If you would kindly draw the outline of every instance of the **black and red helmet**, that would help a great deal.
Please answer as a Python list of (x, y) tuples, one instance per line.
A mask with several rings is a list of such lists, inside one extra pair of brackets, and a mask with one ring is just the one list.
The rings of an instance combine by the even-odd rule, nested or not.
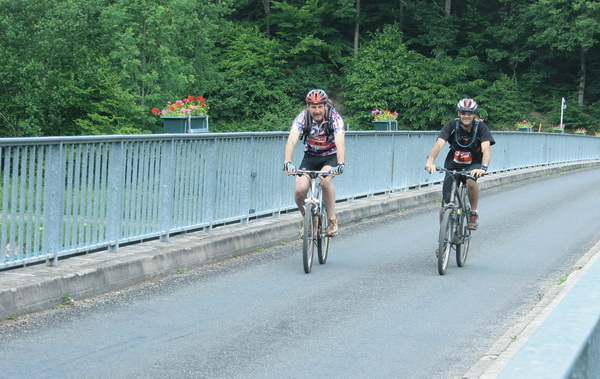
[(478, 105), (476, 101), (470, 98), (465, 98), (461, 100), (460, 100), (457, 105), (457, 110), (460, 111), (467, 111), (475, 113), (478, 109)]
[(306, 104), (309, 105), (326, 104), (328, 100), (328, 95), (321, 89), (314, 89), (310, 91), (309, 91), (307, 95), (306, 96)]

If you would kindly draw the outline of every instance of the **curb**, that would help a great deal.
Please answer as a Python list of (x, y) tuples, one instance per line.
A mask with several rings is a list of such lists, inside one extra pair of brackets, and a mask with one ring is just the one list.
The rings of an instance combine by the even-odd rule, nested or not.
[(484, 356), (460, 378), (465, 379), (470, 378), (489, 379), (496, 378), (516, 354), (543, 323), (554, 309), (576, 285), (589, 269), (600, 257), (600, 241), (598, 241), (588, 252), (573, 265), (572, 270), (565, 282), (561, 284), (555, 284), (545, 293), (540, 301), (524, 316), (515, 324), (486, 352)]

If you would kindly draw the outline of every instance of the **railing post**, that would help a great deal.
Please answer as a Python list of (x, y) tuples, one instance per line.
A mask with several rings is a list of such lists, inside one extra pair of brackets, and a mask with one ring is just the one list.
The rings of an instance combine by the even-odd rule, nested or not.
[(125, 141), (110, 143), (108, 170), (108, 190), (110, 202), (107, 211), (107, 235), (109, 244), (108, 251), (115, 254), (118, 250), (119, 242), (122, 236), (123, 208), (124, 196), (125, 160)]
[(64, 174), (65, 170), (64, 147), (62, 143), (55, 145), (48, 145), (45, 162), (44, 181), (45, 185), (43, 221), (43, 228), (42, 249), (45, 254), (53, 254), (53, 259), (46, 259), (47, 265), (56, 266), (58, 261), (58, 255), (62, 245), (64, 210)]
[(161, 147), (160, 164), (160, 191), (159, 198), (158, 223), (160, 230), (160, 240), (163, 242), (168, 242), (169, 240), (171, 226), (172, 222), (173, 194), (174, 173), (175, 169), (174, 160), (174, 139), (164, 140)]

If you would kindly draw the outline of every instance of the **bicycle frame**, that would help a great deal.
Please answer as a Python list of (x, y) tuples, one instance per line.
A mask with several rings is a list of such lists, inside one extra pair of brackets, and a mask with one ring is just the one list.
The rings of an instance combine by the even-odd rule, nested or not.
[(306, 214), (307, 204), (312, 204), (313, 214), (319, 214), (321, 208), (325, 206), (324, 201), (322, 195), (322, 187), (319, 179), (318, 181), (319, 176), (323, 176), (330, 175), (329, 171), (298, 170), (294, 174), (299, 176), (303, 175), (307, 175), (310, 180), (310, 186), (305, 201), (304, 209)]
[(327, 237), (325, 231), (327, 223), (327, 218), (326, 207), (324, 203), (321, 183), (318, 177), (323, 177), (332, 174), (328, 171), (298, 170), (293, 175), (301, 176), (306, 175), (310, 180), (310, 186), (306, 196), (304, 204), (303, 247), (303, 259), (304, 269), (306, 273), (310, 273), (312, 266), (312, 260), (315, 246), (317, 248), (319, 261), (320, 265), (326, 263), (329, 246), (329, 237)]
[(455, 227), (452, 231), (453, 235), (452, 243), (457, 244), (461, 244), (466, 238), (470, 238), (470, 234), (467, 236), (463, 229), (467, 225), (461, 225), (460, 220), (461, 222), (464, 218), (460, 216), (464, 213), (468, 214), (470, 210), (470, 206), (468, 198), (468, 185), (462, 181), (473, 177), (463, 171), (458, 171), (446, 170), (451, 174), (450, 177), (453, 181), (450, 194), (450, 201), (444, 205), (444, 209), (452, 208), (452, 216), (455, 222)]
[(457, 266), (461, 267), (464, 266), (470, 245), (471, 231), (467, 229), (468, 218), (470, 211), (470, 205), (468, 195), (468, 186), (466, 182), (467, 179), (475, 179), (469, 172), (458, 170), (449, 170), (437, 167), (437, 171), (444, 172), (448, 174), (444, 180), (452, 180), (452, 183), (449, 202), (444, 204), (440, 228), (438, 252), (438, 270), (441, 276), (445, 274), (449, 258), (450, 251), (453, 247), (456, 251)]

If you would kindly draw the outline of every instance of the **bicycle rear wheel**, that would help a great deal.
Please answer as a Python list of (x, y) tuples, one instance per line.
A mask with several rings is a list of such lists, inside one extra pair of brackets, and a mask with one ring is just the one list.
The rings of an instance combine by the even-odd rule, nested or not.
[(316, 235), (318, 234), (318, 230), (315, 221), (316, 217), (313, 213), (313, 204), (307, 204), (305, 210), (304, 224), (303, 247), (303, 264), (305, 273), (310, 273), (312, 268), (313, 257), (315, 244)]
[(330, 241), (330, 237), (326, 237), (327, 221), (328, 219), (326, 210), (324, 209), (324, 205), (322, 205), (322, 210), (319, 219), (318, 232), (317, 247), (319, 263), (321, 264), (325, 264), (327, 260)]
[(452, 246), (452, 241), (453, 219), (452, 215), (453, 211), (452, 209), (445, 209), (442, 218), (440, 225), (440, 229), (438, 241), (438, 250), (437, 254), (438, 262), (438, 271), (440, 275), (444, 275), (446, 271), (448, 265), (450, 253)]

